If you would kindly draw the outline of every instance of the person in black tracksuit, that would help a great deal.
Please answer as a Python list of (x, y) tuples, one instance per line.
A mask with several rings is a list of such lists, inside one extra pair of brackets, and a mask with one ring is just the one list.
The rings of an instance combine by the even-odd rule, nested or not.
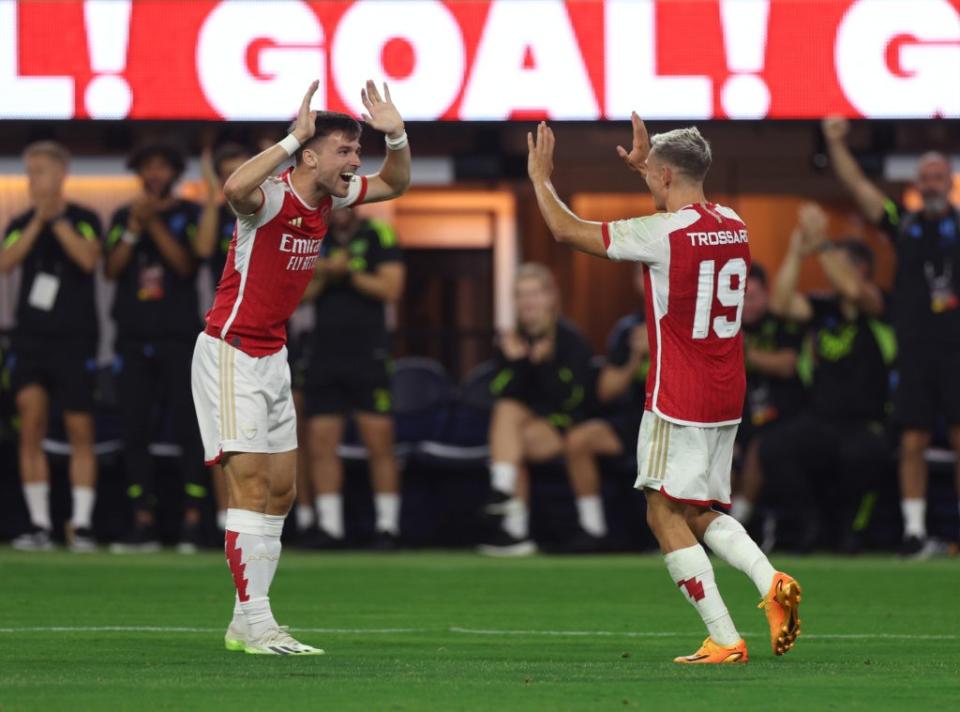
[(609, 337), (605, 363), (597, 378), (595, 396), (600, 414), (572, 427), (565, 436), (565, 451), (568, 475), (575, 495), (579, 527), (564, 548), (571, 552), (592, 552), (608, 548), (606, 518), (601, 498), (600, 473), (597, 461), (598, 456), (611, 457), (635, 452), (646, 398), (646, 380), (650, 367), (650, 351), (643, 303), (644, 293), (644, 268), (638, 264), (634, 273), (634, 283), (639, 297), (638, 310), (619, 319)]
[(956, 455), (955, 478), (960, 508), (960, 209), (949, 201), (953, 178), (948, 159), (940, 153), (925, 153), (918, 162), (915, 184), (923, 203), (921, 210), (909, 211), (883, 194), (865, 176), (847, 146), (848, 123), (842, 118), (825, 119), (824, 130), (833, 167), (844, 186), (851, 192), (865, 216), (887, 234), (896, 249), (897, 265), (893, 299), (893, 321), (900, 348), (899, 383), (895, 397), (894, 418), (901, 429), (899, 470), (904, 531), (901, 554), (908, 557), (926, 557), (941, 550), (943, 545), (927, 537), (926, 523), (927, 465), (925, 457), (938, 417), (946, 423), (950, 444)]
[(745, 295), (742, 322), (746, 376), (746, 391), (742, 420), (737, 432), (733, 488), (730, 514), (745, 524), (749, 523), (763, 487), (763, 475), (758, 456), (759, 444), (769, 430), (800, 412), (806, 402), (805, 389), (797, 374), (797, 363), (805, 330), (803, 325), (779, 317), (769, 312), (769, 288), (766, 273), (760, 265), (753, 263), (750, 268)]
[[(804, 548), (817, 544), (820, 503), (828, 504), (839, 527), (834, 540), (850, 554), (859, 548), (862, 531), (868, 521), (872, 484), (884, 473), (891, 456), (885, 430), (891, 367), (898, 351), (892, 328), (881, 320), (885, 302), (880, 291), (872, 282), (872, 253), (864, 243), (854, 240), (831, 242), (826, 237), (826, 216), (816, 205), (802, 207), (800, 225), (775, 282), (771, 304), (772, 312), (809, 325), (810, 330), (798, 363), (798, 372), (811, 389), (809, 407), (798, 416), (767, 432), (759, 446), (759, 457), (767, 484), (767, 497), (777, 514), (802, 515), (805, 534), (801, 544)], [(817, 299), (800, 294), (796, 287), (802, 259), (815, 254), (837, 294)]]
[(24, 550), (50, 549), (49, 465), (42, 449), (51, 403), (62, 408), (65, 430), (71, 447), (69, 471), (73, 497), (73, 515), (66, 528), (68, 544), (72, 550), (85, 551), (96, 547), (91, 527), (97, 469), (94, 446), (93, 400), (98, 336), (94, 275), (101, 256), (101, 227), (99, 218), (90, 210), (66, 201), (62, 193), (70, 156), (61, 145), (47, 141), (31, 144), (24, 152), (32, 207), (12, 220), (3, 233), (0, 270), (6, 273), (20, 266), (21, 278), (11, 350), (6, 361), (20, 421), (19, 457), (20, 473), (31, 522), (29, 529), (14, 540), (13, 547)]
[(564, 435), (573, 426), (585, 419), (593, 392), (590, 373), (591, 347), (575, 327), (559, 317), (559, 298), (554, 277), (544, 265), (529, 263), (519, 266), (516, 279), (517, 329), (500, 337), (496, 357), (498, 371), (491, 384), (495, 402), (490, 428), (492, 494), (484, 512), (503, 518), (479, 551), (493, 555), (528, 555), (537, 549), (529, 537), (529, 482), (524, 463), (543, 462), (564, 454)]
[(397, 303), (404, 289), (405, 271), (396, 234), (390, 225), (381, 220), (359, 218), (352, 209), (334, 210), (314, 276), (304, 298), (314, 306), (314, 328), (307, 344), (305, 401), (309, 432), (310, 470), (316, 496), (318, 531), (306, 544), (315, 548), (338, 546), (344, 538), (342, 505), (343, 467), (336, 451), (343, 435), (346, 416), (352, 414), (368, 453), (376, 516), (376, 548), (391, 549), (398, 545), (400, 508), (400, 474), (394, 451), (394, 424), (391, 399), (391, 361), (384, 305)]
[(196, 260), (192, 249), (200, 214), (200, 206), (173, 196), (172, 188), (184, 169), (184, 159), (177, 149), (166, 143), (150, 143), (133, 152), (127, 166), (136, 172), (142, 185), (142, 193), (129, 205), (120, 208), (114, 215), (107, 236), (106, 276), (117, 281), (113, 312), (117, 328), (116, 354), (119, 373), (119, 396), (124, 438), (124, 463), (135, 514), (134, 527), (123, 540), (114, 544), (113, 551), (147, 551), (159, 548), (154, 517), (155, 491), (154, 464), (148, 449), (157, 431), (157, 405), (164, 404), (181, 452), (181, 471), (187, 484), (197, 482), (202, 476), (203, 459), (198, 426), (193, 414), (190, 368), (194, 342), (201, 327), (196, 282)]

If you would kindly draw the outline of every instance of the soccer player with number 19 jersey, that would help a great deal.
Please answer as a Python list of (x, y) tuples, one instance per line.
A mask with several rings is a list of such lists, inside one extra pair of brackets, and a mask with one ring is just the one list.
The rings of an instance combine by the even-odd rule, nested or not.
[(647, 319), (651, 358), (645, 408), (638, 440), (638, 487), (646, 493), (648, 522), (657, 539), (672, 580), (699, 613), (710, 634), (698, 651), (674, 661), (687, 664), (746, 663), (749, 656), (716, 586), (713, 569), (701, 541), (732, 566), (748, 575), (758, 588), (770, 628), (772, 651), (779, 656), (792, 648), (800, 631), (800, 588), (795, 579), (776, 570), (738, 522), (713, 507), (729, 508), (733, 444), (743, 405), (745, 386), (741, 317), (750, 257), (747, 227), (732, 209), (706, 201), (702, 184), (711, 162), (710, 146), (696, 128), (679, 129), (648, 138), (644, 124), (634, 112), (632, 151), (616, 147), (626, 164), (645, 178), (660, 214), (609, 223), (583, 221), (560, 201), (550, 181), (555, 141), (552, 130), (543, 122), (528, 138), (528, 171), (544, 219), (556, 239), (586, 253), (611, 259), (637, 261), (644, 265)]
[[(311, 279), (332, 208), (390, 199), (403, 193), (409, 184), (410, 154), (403, 122), (384, 84), (384, 97), (369, 80), (360, 95), (367, 112), (362, 117), (369, 126), (386, 133), (387, 155), (377, 175), (358, 177), (361, 124), (348, 115), (309, 110), (318, 82), (311, 83), (291, 132), (285, 139), (242, 164), (224, 183), (224, 195), (238, 219), (214, 302), (195, 348), (192, 367), (193, 395), (208, 464), (222, 463), (228, 481), (229, 503), (226, 520), (225, 552), (236, 589), (234, 614), (225, 637), (226, 649), (273, 655), (318, 655), (325, 651), (296, 641), (273, 617), (268, 592), (280, 558), (282, 524), (294, 501), (297, 454), (296, 421), (285, 343), (285, 327)], [(295, 166), (276, 178), (273, 173), (292, 155)]]

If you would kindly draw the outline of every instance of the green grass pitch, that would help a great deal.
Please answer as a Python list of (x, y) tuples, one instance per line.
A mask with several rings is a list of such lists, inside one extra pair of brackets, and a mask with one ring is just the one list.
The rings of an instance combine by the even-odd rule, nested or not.
[(658, 556), (626, 556), (489, 560), (468, 553), (330, 554), (285, 553), (271, 594), (275, 615), (306, 642), (324, 647), (328, 655), (310, 658), (274, 658), (225, 652), (221, 639), (233, 605), (231, 581), (223, 557), (214, 553), (186, 557), (170, 553), (141, 556), (24, 554), (0, 548), (0, 710), (212, 709), (427, 710), (721, 709), (804, 710), (956, 709), (960, 695), (960, 563), (956, 559), (907, 564), (890, 558), (774, 558), (774, 563), (794, 574), (804, 587), (803, 634), (795, 650), (782, 658), (772, 657), (756, 593), (747, 578), (717, 561), (718, 582), (736, 623), (748, 642), (752, 662), (742, 667), (680, 667), (671, 658), (694, 651), (704, 636), (699, 619), (672, 584)]

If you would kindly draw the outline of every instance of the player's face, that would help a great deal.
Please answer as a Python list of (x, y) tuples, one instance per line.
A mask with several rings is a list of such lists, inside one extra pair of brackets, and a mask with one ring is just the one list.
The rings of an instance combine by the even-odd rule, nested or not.
[(551, 289), (538, 278), (532, 277), (519, 280), (516, 287), (516, 300), (518, 321), (525, 333), (530, 336), (538, 336), (547, 331), (553, 320), (555, 312), (555, 297)]
[(303, 163), (314, 175), (317, 187), (328, 194), (338, 197), (346, 197), (350, 181), (360, 167), (360, 144), (358, 138), (350, 139), (341, 132), (334, 132), (319, 140), (311, 143), (310, 147), (303, 152)]
[(645, 178), (648, 187), (654, 200), (656, 210), (666, 210), (667, 187), (668, 183), (667, 168), (665, 164), (657, 159), (655, 155), (651, 154), (647, 160), (647, 172)]
[(155, 155), (144, 158), (138, 170), (138, 174), (145, 192), (156, 197), (166, 197), (170, 192), (176, 179), (176, 170), (165, 158), (159, 155)]
[(768, 307), (768, 290), (760, 279), (753, 278), (748, 278), (744, 298), (744, 306), (742, 316), (742, 321), (747, 324), (753, 324), (758, 322), (766, 314)]
[(916, 186), (923, 199), (925, 208), (933, 212), (941, 212), (946, 209), (949, 195), (952, 185), (952, 178), (949, 164), (940, 157), (929, 157), (921, 162), (918, 168)]
[(226, 180), (244, 163), (249, 159), (249, 156), (238, 156), (233, 158), (229, 158), (221, 161), (218, 166), (218, 177), (220, 181), (221, 187), (225, 184)]
[(66, 168), (62, 163), (51, 157), (44, 154), (36, 154), (26, 158), (25, 165), (28, 181), (28, 187), (30, 196), (33, 201), (49, 199), (60, 195), (66, 174)]

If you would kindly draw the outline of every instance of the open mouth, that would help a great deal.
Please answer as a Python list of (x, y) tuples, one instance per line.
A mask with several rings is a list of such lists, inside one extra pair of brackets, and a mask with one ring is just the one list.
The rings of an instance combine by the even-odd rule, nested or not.
[(340, 180), (347, 184), (352, 180), (355, 174), (351, 172), (344, 172), (339, 175)]

